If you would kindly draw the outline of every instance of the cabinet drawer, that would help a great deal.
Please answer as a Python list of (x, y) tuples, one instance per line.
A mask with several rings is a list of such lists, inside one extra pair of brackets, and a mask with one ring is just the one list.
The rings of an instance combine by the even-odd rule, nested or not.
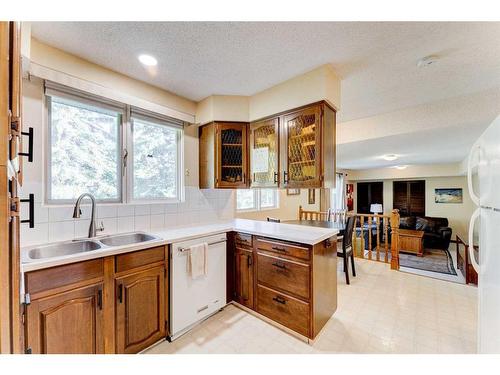
[(235, 235), (234, 237), (236, 246), (250, 248), (253, 246), (252, 235), (243, 233), (235, 233)]
[(25, 284), (26, 292), (33, 294), (44, 291), (46, 291), (97, 278), (103, 277), (104, 273), (103, 263), (103, 259), (96, 259), (94, 260), (80, 262), (34, 271), (26, 273), (25, 280)]
[(257, 238), (257, 248), (261, 250), (265, 250), (273, 252), (282, 255), (289, 256), (306, 260), (310, 260), (310, 252), (309, 248), (298, 245), (261, 238)]
[(258, 282), (262, 283), (274, 288), (282, 290), (305, 299), (310, 299), (310, 265), (292, 261), (288, 261), (268, 254), (258, 253), (257, 264), (257, 274)]
[(258, 284), (257, 291), (257, 312), (305, 336), (309, 336), (310, 310), (309, 303), (304, 302)]
[(164, 261), (165, 259), (165, 247), (161, 246), (145, 250), (141, 250), (116, 256), (116, 271), (117, 273), (159, 262)]

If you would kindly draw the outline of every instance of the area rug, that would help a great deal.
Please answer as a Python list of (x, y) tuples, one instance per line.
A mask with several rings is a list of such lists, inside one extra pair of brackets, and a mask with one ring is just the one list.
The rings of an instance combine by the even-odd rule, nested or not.
[(453, 264), (453, 260), (448, 250), (436, 249), (424, 249), (424, 256), (420, 257), (414, 255), (402, 253), (399, 254), (399, 262), (401, 267), (404, 267), (452, 275), (457, 275), (456, 271)]

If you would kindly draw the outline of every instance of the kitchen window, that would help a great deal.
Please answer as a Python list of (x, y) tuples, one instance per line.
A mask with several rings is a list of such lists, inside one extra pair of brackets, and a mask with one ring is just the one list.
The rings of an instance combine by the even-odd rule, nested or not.
[(182, 183), (182, 141), (183, 125), (181, 121), (98, 97), (52, 83), (46, 82), (46, 89), (48, 120), (46, 186), (46, 202), (50, 204), (64, 204), (73, 203), (81, 193), (88, 192), (94, 195), (97, 201), (113, 203), (128, 202), (177, 201), (181, 199)]
[(47, 198), (49, 202), (63, 203), (73, 201), (82, 193), (88, 192), (94, 195), (99, 201), (116, 202), (121, 201), (122, 182), (121, 175), (121, 129), (123, 113), (97, 104), (54, 96), (48, 96), (49, 125), (48, 134), (49, 145), (48, 149)]
[(256, 189), (238, 189), (236, 194), (237, 204), (237, 210), (242, 211), (252, 211), (259, 210), (274, 209), (279, 208), (278, 189)]

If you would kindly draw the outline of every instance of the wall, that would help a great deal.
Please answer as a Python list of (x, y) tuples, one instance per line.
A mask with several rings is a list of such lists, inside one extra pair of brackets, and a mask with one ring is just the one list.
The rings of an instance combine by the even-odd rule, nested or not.
[(252, 121), (290, 109), (295, 108), (318, 101), (325, 100), (336, 109), (340, 109), (340, 80), (330, 65), (324, 65), (311, 71), (278, 84), (251, 96), (233, 96), (215, 95), (207, 97), (197, 104), (196, 123), (201, 124), (216, 120), (225, 121), (241, 121), (245, 122)]
[(236, 211), (235, 216), (239, 218), (258, 220), (265, 220), (269, 217), (278, 218), (281, 220), (294, 220), (298, 219), (298, 211), (300, 204), (306, 210), (311, 210), (318, 211), (320, 198), (319, 194), (319, 189), (316, 189), (315, 196), (315, 204), (309, 205), (308, 202), (308, 189), (300, 189), (300, 195), (287, 195), (286, 189), (279, 189), (279, 208), (259, 211), (241, 212)]
[[(425, 208), (426, 216), (437, 217), (445, 217), (449, 219), (449, 224), (453, 231), (452, 240), (457, 233), (465, 242), (467, 237), (469, 220), (475, 208), (475, 207), (469, 196), (467, 184), (467, 178), (464, 176), (449, 176), (447, 177), (432, 177), (408, 178), (408, 180), (425, 180), (426, 188), (426, 198)], [(463, 188), (463, 203), (459, 204), (443, 204), (435, 203), (435, 188)], [(384, 211), (387, 215), (392, 209), (393, 201), (393, 181), (402, 179), (383, 179), (383, 200)], [(354, 211), (357, 211), (357, 201), (356, 197), (357, 191), (356, 181), (351, 180), (349, 175), (349, 183), (354, 183)], [(381, 179), (374, 179), (371, 181), (380, 181)]]
[[(106, 234), (139, 230), (149, 231), (183, 225), (229, 219), (234, 217), (234, 190), (198, 190), (198, 128), (194, 126), (185, 127), (184, 139), (185, 193), (185, 201), (177, 204), (99, 204), (97, 213), (98, 223), (103, 222)], [(69, 240), (87, 235), (90, 219), (90, 206), (84, 206), (82, 217), (78, 219), (72, 219), (73, 208), (69, 206), (48, 206), (44, 204), (44, 152), (45, 144), (43, 127), (46, 126), (43, 99), (43, 86), (41, 80), (32, 78), (32, 81), (23, 80), (23, 113), (25, 125), (34, 127), (34, 163), (24, 162), (25, 180), (20, 192), (20, 197), (25, 197), (30, 193), (35, 193), (35, 228), (29, 228), (27, 224), (21, 224), (21, 247), (62, 240)], [(21, 218), (28, 218), (28, 205), (22, 204)]]

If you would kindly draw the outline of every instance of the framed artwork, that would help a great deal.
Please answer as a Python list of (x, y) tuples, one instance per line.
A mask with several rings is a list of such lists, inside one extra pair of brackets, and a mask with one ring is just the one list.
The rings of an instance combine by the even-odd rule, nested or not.
[(435, 190), (435, 203), (441, 203), (445, 204), (456, 203), (463, 203), (463, 188), (440, 188)]
[(308, 189), (308, 203), (311, 204), (315, 204), (315, 189)]
[(354, 199), (353, 197), (354, 185), (350, 183), (348, 184), (346, 184), (346, 198), (347, 210), (349, 211), (353, 211), (354, 209)]
[(287, 195), (300, 195), (300, 189), (287, 189)]

